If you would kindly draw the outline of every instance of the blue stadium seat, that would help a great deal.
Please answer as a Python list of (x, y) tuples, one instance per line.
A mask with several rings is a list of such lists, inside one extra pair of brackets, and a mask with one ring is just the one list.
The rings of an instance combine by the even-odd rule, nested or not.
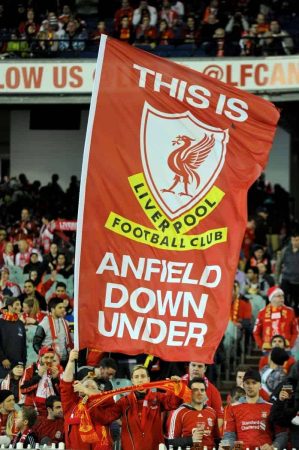
[(188, 57), (193, 55), (196, 49), (196, 46), (193, 44), (182, 44), (178, 46), (175, 49), (173, 56), (180, 57)]
[(159, 56), (163, 57), (167, 57), (172, 56), (175, 50), (175, 46), (173, 45), (159, 45), (154, 49), (154, 53)]

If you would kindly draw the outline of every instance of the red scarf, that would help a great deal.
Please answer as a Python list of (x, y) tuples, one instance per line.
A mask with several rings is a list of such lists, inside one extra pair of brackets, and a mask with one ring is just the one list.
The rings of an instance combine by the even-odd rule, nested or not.
[[(106, 438), (105, 433), (107, 434), (105, 427), (102, 427), (102, 437), (98, 436), (90, 418), (89, 410), (101, 404), (109, 398), (121, 393), (153, 389), (151, 388), (156, 388), (168, 391), (181, 398), (186, 402), (190, 403), (191, 399), (191, 391), (183, 381), (174, 381), (166, 380), (164, 381), (159, 381), (136, 386), (130, 386), (100, 393), (92, 396), (86, 401), (86, 397), (81, 401), (79, 403), (77, 411), (80, 418), (79, 432), (83, 442), (92, 443), (96, 442), (96, 438), (101, 440), (99, 441), (104, 443)], [(141, 427), (144, 428), (148, 411), (148, 402), (152, 397), (153, 393), (149, 391), (144, 400), (141, 421)], [(137, 400), (132, 405), (132, 407), (137, 409)]]
[(19, 320), (19, 317), (17, 313), (4, 312), (2, 316), (3, 319), (7, 321), (15, 322), (15, 321)]
[(230, 320), (235, 323), (238, 322), (239, 306), (240, 301), (239, 298), (236, 298), (233, 302), (231, 307)]

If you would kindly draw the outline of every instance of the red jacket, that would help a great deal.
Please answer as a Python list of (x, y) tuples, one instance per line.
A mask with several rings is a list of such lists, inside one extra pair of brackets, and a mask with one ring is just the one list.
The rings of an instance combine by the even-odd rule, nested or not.
[(284, 336), (287, 342), (287, 346), (291, 348), (294, 346), (298, 333), (298, 329), (297, 322), (293, 308), (285, 306), (278, 307), (274, 307), (269, 304), (258, 313), (253, 332), (254, 337), (258, 347), (265, 349), (271, 349), (271, 338), (277, 334)]
[(121, 445), (123, 450), (158, 450), (159, 444), (164, 442), (162, 426), (161, 412), (176, 409), (183, 401), (171, 393), (149, 392), (146, 397), (138, 400), (134, 392), (132, 392), (115, 403), (115, 405), (104, 410), (102, 420), (107, 424), (122, 417)]
[[(73, 390), (73, 382), (66, 382), (62, 379), (60, 382), (60, 393), (64, 416), (65, 445), (67, 449), (78, 450), (112, 450), (112, 445), (113, 445), (109, 429), (105, 427), (105, 432), (107, 435), (108, 441), (108, 445), (101, 445), (100, 440), (96, 443), (92, 444), (86, 443), (81, 440), (79, 429), (80, 420), (77, 414), (77, 408), (80, 398)], [(103, 424), (101, 421), (102, 415), (101, 408), (93, 408), (90, 412), (90, 416), (96, 431), (100, 438), (102, 431)]]

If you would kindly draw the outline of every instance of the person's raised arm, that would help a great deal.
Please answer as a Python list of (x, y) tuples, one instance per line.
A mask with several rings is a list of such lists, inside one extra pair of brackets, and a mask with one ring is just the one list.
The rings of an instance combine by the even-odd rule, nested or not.
[(74, 377), (75, 365), (76, 360), (78, 360), (78, 356), (79, 352), (78, 350), (72, 349), (69, 355), (69, 359), (65, 369), (63, 373), (62, 379), (66, 382), (70, 382), (73, 381)]

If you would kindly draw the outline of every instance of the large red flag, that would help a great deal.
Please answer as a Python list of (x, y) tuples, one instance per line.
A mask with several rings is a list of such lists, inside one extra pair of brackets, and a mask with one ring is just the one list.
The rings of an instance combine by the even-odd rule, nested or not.
[(76, 345), (130, 354), (147, 353), (175, 361), (194, 360), (210, 363), (227, 326), (231, 303), (232, 287), (247, 219), (246, 206), (247, 190), (261, 172), (267, 161), (279, 115), (273, 104), (173, 62), (155, 56), (103, 36), (100, 47), (83, 160), (76, 255), (75, 298)]

